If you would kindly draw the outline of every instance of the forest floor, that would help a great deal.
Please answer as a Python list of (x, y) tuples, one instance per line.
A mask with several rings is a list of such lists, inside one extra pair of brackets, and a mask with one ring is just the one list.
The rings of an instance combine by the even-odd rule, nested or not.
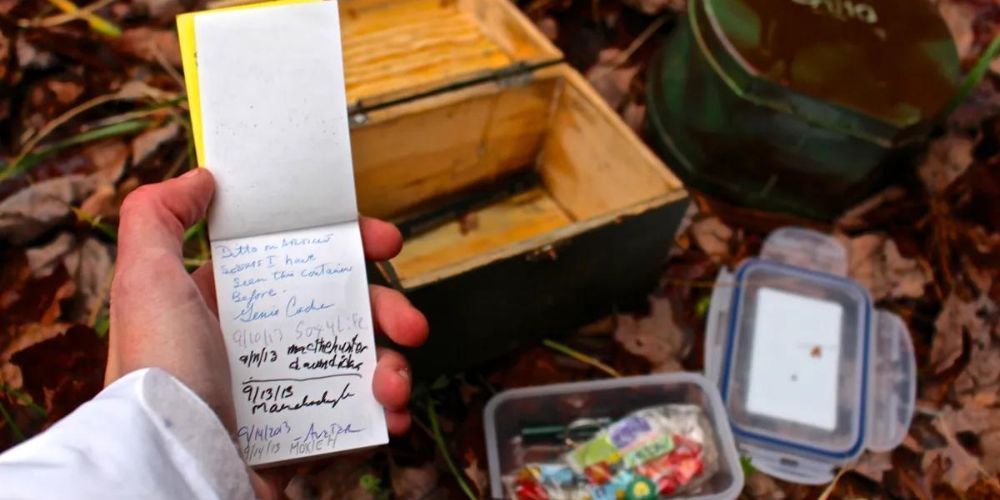
[[(123, 197), (139, 185), (175, 176), (194, 166), (173, 16), (206, 7), (200, 2), (169, 0), (100, 0), (84, 7), (86, 20), (61, 12), (67, 1), (0, 1), (0, 451), (44, 429), (101, 390), (108, 329), (107, 295), (115, 259), (117, 212)], [(1000, 498), (1000, 111), (1000, 61), (995, 61), (978, 87), (936, 132), (926, 154), (915, 166), (897, 171), (890, 186), (822, 229), (834, 233), (849, 249), (850, 275), (869, 288), (878, 306), (901, 315), (909, 327), (918, 360), (918, 408), (905, 443), (892, 452), (868, 453), (844, 470), (830, 487), (801, 487), (772, 479), (750, 468), (744, 495), (752, 498), (879, 497), (920, 498)], [(757, 254), (766, 233), (788, 221), (769, 215), (721, 208), (697, 197), (681, 229), (659, 288), (650, 295), (648, 310), (618, 314), (557, 338), (558, 344), (530, 344), (496, 362), (462, 374), (417, 383), (414, 394), (415, 429), (387, 447), (355, 455), (311, 462), (293, 469), (287, 492), (291, 498), (440, 498), (484, 495), (488, 491), (481, 410), (492, 394), (506, 388), (646, 373), (701, 369), (701, 345), (711, 284), (720, 268)], [(632, 128), (643, 131), (645, 64), (686, 5), (684, 0), (524, 0), (519, 5)], [(941, 0), (939, 6), (952, 31), (967, 71), (1000, 30), (1000, 5), (993, 0)], [(187, 235), (186, 259), (192, 267), (208, 259), (207, 235), (201, 226)]]

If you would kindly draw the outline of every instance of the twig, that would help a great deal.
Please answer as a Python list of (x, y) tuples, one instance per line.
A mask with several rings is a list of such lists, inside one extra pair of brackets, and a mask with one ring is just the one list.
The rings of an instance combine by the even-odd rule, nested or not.
[(427, 410), (433, 434), (434, 439), (440, 452), (445, 460), (450, 471), (467, 497), (471, 500), (477, 500), (477, 496), (472, 491), (452, 460), (445, 444), (444, 439), (439, 427), (433, 400), (429, 396), (427, 399)]
[(579, 352), (565, 345), (549, 339), (544, 339), (543, 344), (548, 347), (565, 355), (601, 370), (612, 377), (619, 378), (622, 376), (617, 370), (590, 356)]
[(117, 37), (121, 35), (121, 29), (111, 22), (91, 12), (82, 10), (75, 4), (69, 0), (49, 0), (49, 2), (64, 12), (68, 15), (85, 20), (93, 31), (112, 37)]
[(78, 9), (78, 11), (71, 13), (64, 12), (53, 16), (32, 20), (22, 19), (18, 21), (19, 27), (26, 28), (35, 28), (39, 27), (46, 28), (54, 27), (77, 19), (82, 15), (90, 14), (114, 2), (116, 0), (100, 0)]
[(648, 26), (624, 51), (620, 53), (614, 65), (609, 67), (605, 67), (598, 70), (591, 76), (591, 79), (596, 79), (606, 75), (608, 73), (626, 63), (631, 57), (666, 21), (667, 17), (665, 15), (659, 17)]
[(837, 484), (843, 475), (852, 470), (853, 470), (853, 466), (843, 466), (840, 470), (818, 498), (818, 500), (828, 500), (831, 496), (835, 490)]
[(185, 82), (183, 76), (169, 63), (157, 44), (150, 44), (151, 50), (156, 60), (164, 70), (178, 85), (181, 90), (186, 88)]

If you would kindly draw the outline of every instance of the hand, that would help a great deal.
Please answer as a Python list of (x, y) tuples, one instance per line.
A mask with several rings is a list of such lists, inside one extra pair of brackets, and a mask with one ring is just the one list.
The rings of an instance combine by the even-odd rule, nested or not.
[[(218, 320), (211, 266), (206, 264), (190, 275), (185, 270), (182, 258), (183, 231), (204, 216), (214, 191), (214, 181), (207, 169), (196, 169), (178, 178), (141, 187), (127, 197), (121, 208), (117, 262), (111, 290), (111, 325), (106, 385), (132, 371), (149, 367), (158, 367), (170, 373), (194, 391), (213, 409), (230, 432), (235, 430), (235, 411), (231, 392), (228, 359)], [(400, 353), (380, 348), (373, 384), (374, 396), (385, 407), (389, 433), (398, 435), (409, 430), (410, 417), (407, 407), (411, 389), (409, 365)], [(373, 285), (370, 291), (375, 328), (402, 346), (419, 346), (426, 338), (429, 330), (425, 318), (397, 291)], [(366, 259), (384, 260), (394, 257), (402, 247), (402, 234), (391, 224), (369, 218), (361, 218), (361, 231)]]

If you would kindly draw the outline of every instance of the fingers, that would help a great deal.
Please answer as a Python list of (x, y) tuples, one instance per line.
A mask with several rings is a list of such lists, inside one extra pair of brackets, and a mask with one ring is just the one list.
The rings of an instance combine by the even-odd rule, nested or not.
[(379, 348), (379, 360), (373, 378), (373, 391), (377, 401), (385, 408), (387, 425), (390, 434), (397, 435), (404, 434), (410, 427), (410, 417), (407, 407), (411, 391), (411, 377), (409, 365), (402, 355), (392, 350)]
[(361, 234), (365, 256), (367, 260), (382, 261), (387, 260), (396, 256), (402, 248), (403, 241), (401, 233), (393, 224), (369, 217), (360, 217)]
[(427, 338), (429, 329), (427, 321), (423, 314), (413, 307), (405, 296), (396, 290), (372, 284), (370, 291), (374, 322), (377, 329), (399, 345), (410, 347), (420, 346)]
[(184, 230), (204, 215), (214, 192), (214, 182), (210, 173), (205, 169), (197, 168), (180, 177), (159, 183), (142, 186), (131, 193), (125, 200), (121, 208), (121, 220), (119, 228), (119, 263), (126, 266), (144, 261), (146, 256), (168, 254), (176, 257), (180, 265), (182, 239)]

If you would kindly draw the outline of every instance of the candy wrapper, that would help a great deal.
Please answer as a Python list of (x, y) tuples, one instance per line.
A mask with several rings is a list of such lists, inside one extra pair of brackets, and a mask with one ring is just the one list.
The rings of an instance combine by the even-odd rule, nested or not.
[(699, 407), (691, 405), (666, 405), (639, 410), (601, 429), (588, 440), (572, 444), (558, 462), (530, 464), (504, 479), (509, 497), (524, 500), (631, 500), (650, 499), (694, 491), (717, 470), (717, 450), (708, 421)]

